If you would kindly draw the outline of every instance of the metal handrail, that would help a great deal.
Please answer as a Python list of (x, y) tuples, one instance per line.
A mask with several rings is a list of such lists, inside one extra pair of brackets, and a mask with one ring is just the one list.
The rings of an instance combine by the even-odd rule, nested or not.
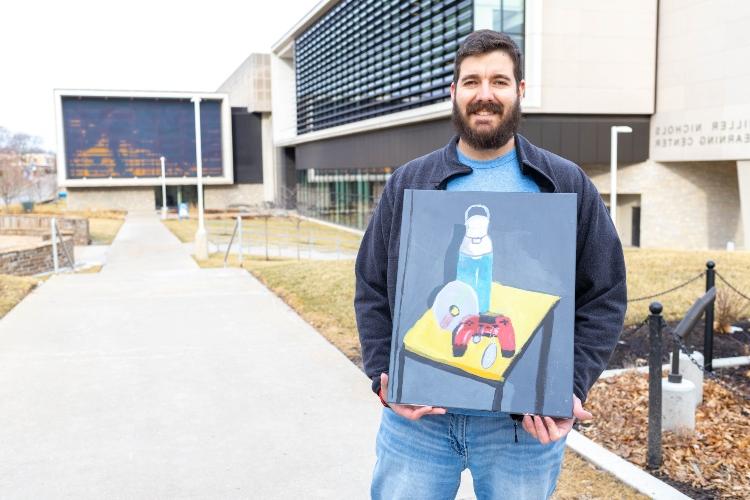
[(682, 338), (693, 329), (695, 325), (703, 314), (708, 306), (715, 300), (716, 294), (716, 287), (711, 287), (707, 292), (694, 303), (674, 330), (674, 334)]
[(75, 265), (74, 261), (69, 252), (66, 246), (61, 232), (57, 223), (57, 220), (54, 216), (51, 220), (53, 227), (53, 259), (55, 271), (56, 273), (58, 271), (57, 258), (56, 244), (59, 238), (60, 242), (67, 261), (71, 269), (74, 270), (75, 269)]
[(234, 239), (237, 234), (239, 228), (240, 234), (240, 238), (238, 239), (239, 247), (239, 262), (242, 263), (242, 245), (241, 228), (242, 220), (241, 216), (237, 216), (230, 240), (227, 246), (224, 258), (224, 267), (227, 267), (228, 258)]
[(676, 338), (673, 345), (671, 372), (668, 376), (669, 381), (675, 383), (681, 383), (683, 377), (679, 372), (679, 365), (680, 345), (678, 341), (683, 339), (695, 326), (699, 319), (704, 314), (714, 301), (716, 296), (716, 287), (711, 287), (704, 295), (695, 301), (684, 317), (673, 331), (673, 334)]

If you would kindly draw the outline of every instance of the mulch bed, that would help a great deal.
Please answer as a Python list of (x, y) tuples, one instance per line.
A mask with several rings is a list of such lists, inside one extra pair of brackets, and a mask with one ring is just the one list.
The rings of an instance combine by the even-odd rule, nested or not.
[[(665, 432), (662, 437), (663, 464), (654, 474), (693, 498), (750, 498), (750, 402), (747, 398), (730, 391), (710, 379), (704, 383), (704, 403), (696, 409), (696, 431), (690, 435)], [(645, 374), (631, 372), (621, 376), (599, 381), (591, 390), (586, 406), (596, 417), (592, 422), (579, 424), (579, 431), (632, 463), (645, 468), (647, 454), (648, 412), (648, 380)], [(750, 366), (718, 370), (720, 378), (735, 385), (750, 389)]]
[(750, 365), (743, 365), (743, 366), (728, 368), (717, 369), (715, 372), (721, 380), (725, 381), (732, 385), (739, 390), (749, 398), (750, 398)]
[[(649, 353), (649, 329), (647, 324), (641, 328), (636, 325), (624, 329), (618, 344), (609, 361), (608, 369), (647, 365)], [(743, 327), (743, 331), (734, 333), (713, 333), (713, 358), (744, 356), (750, 355), (750, 325), (746, 323), (738, 323), (738, 326)], [(704, 322), (702, 319), (683, 341), (690, 348), (700, 352), (704, 352)], [(662, 362), (668, 362), (673, 343), (669, 329), (677, 327), (677, 322), (669, 322), (669, 328), (662, 329)]]

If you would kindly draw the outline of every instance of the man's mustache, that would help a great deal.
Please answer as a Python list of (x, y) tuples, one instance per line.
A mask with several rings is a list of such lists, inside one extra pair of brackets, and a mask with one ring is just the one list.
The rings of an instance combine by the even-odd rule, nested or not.
[(489, 102), (475, 102), (467, 105), (466, 111), (467, 115), (480, 112), (485, 111), (491, 112), (497, 114), (503, 114), (503, 108), (502, 104)]

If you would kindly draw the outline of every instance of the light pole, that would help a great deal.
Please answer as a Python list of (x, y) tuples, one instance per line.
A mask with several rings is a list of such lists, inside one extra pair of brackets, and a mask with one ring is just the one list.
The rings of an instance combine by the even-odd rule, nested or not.
[(195, 237), (195, 254), (197, 259), (205, 261), (208, 257), (208, 246), (207, 235), (204, 224), (203, 190), (202, 179), (202, 161), (201, 138), (200, 107), (201, 98), (195, 97), (191, 100), (194, 104), (196, 148), (197, 184), (198, 208), (198, 227)]
[(161, 155), (160, 160), (161, 165), (162, 187), (162, 200), (161, 217), (163, 220), (167, 218), (166, 190), (165, 162), (165, 157)]
[(617, 133), (632, 133), (632, 128), (628, 126), (611, 126), (611, 157), (610, 174), (611, 178), (610, 197), (610, 213), (613, 224), (617, 231)]

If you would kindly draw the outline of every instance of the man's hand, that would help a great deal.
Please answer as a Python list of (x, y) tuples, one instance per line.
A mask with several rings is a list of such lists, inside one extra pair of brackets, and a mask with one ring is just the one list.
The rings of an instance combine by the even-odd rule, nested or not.
[[(426, 415), (440, 415), (446, 413), (446, 409), (437, 407), (427, 406), (406, 405), (391, 403), (389, 403), (389, 407), (398, 415), (410, 420), (417, 420)], [(387, 394), (388, 386), (388, 375), (384, 373), (381, 373), (381, 385), (380, 392), (381, 398), (385, 401), (385, 395)]]
[(569, 433), (576, 419), (581, 420), (590, 420), (594, 417), (591, 413), (583, 409), (581, 401), (577, 396), (573, 396), (573, 418), (565, 419), (557, 419), (549, 417), (543, 417), (536, 415), (525, 415), (522, 423), (524, 430), (540, 441), (543, 445), (560, 439)]

